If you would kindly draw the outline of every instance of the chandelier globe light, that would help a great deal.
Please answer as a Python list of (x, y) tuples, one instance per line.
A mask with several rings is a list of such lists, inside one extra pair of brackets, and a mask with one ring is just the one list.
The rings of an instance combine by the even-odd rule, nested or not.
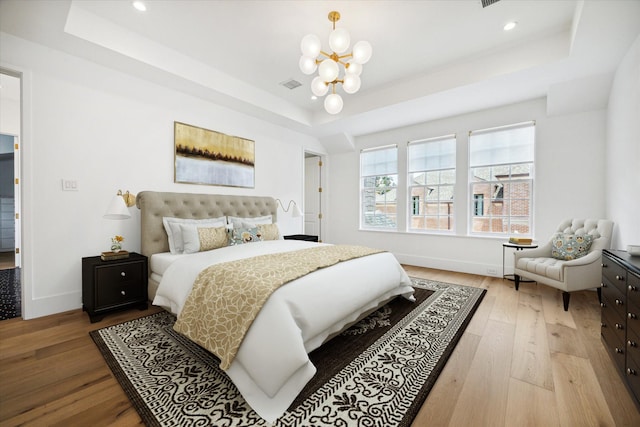
[(328, 14), (328, 18), (332, 23), (333, 29), (329, 37), (329, 45), (331, 53), (323, 52), (320, 37), (310, 33), (302, 38), (301, 45), (302, 56), (299, 62), (299, 67), (304, 74), (310, 75), (318, 71), (318, 75), (311, 81), (311, 91), (316, 96), (325, 96), (331, 87), (331, 93), (326, 97), (324, 102), (325, 110), (330, 114), (339, 114), (343, 107), (343, 99), (336, 91), (336, 85), (341, 84), (345, 94), (355, 94), (361, 88), (361, 81), (360, 76), (363, 70), (363, 64), (369, 61), (372, 55), (372, 48), (370, 43), (366, 41), (360, 41), (355, 43), (351, 52), (347, 54), (351, 41), (349, 32), (343, 28), (336, 28), (335, 24), (340, 18), (339, 12), (333, 11)]

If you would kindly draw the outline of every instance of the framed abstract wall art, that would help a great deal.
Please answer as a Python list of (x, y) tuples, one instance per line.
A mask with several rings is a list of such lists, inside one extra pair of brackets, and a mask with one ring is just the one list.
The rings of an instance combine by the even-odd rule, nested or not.
[(255, 184), (255, 142), (250, 140), (174, 121), (175, 170), (174, 181), (178, 183), (185, 183), (254, 188)]

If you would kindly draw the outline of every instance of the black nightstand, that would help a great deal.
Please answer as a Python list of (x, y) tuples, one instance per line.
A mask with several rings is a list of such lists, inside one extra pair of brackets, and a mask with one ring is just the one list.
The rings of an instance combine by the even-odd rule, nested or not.
[(318, 242), (318, 236), (312, 235), (298, 234), (294, 234), (296, 235), (286, 235), (282, 237), (286, 240), (300, 240), (307, 241)]
[(137, 253), (132, 252), (128, 258), (110, 261), (103, 261), (100, 256), (82, 258), (82, 290), (83, 310), (87, 312), (92, 323), (100, 321), (106, 313), (136, 306), (142, 310), (147, 309), (148, 266), (146, 257)]

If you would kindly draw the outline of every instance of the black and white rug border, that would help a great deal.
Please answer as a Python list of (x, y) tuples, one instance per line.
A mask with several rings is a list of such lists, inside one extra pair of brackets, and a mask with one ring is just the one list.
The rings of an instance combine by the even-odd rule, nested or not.
[[(431, 290), (435, 293), (396, 324), (371, 346), (294, 410), (286, 413), (271, 425), (284, 427), (314, 425), (362, 425), (409, 426), (420, 408), (486, 292), (484, 289), (417, 278), (412, 278), (414, 286)], [(185, 419), (178, 419), (167, 408), (167, 399), (180, 400), (189, 397), (176, 391), (174, 381), (188, 381), (190, 363), (185, 363), (179, 376), (156, 379), (155, 387), (146, 387), (143, 372), (149, 368), (144, 366), (148, 360), (142, 348), (155, 345), (166, 345), (153, 342), (154, 331), (140, 332), (138, 326), (148, 321), (149, 317), (166, 318), (163, 329), (168, 337), (188, 352), (188, 356), (207, 366), (216, 361), (210, 353), (173, 331), (172, 326), (175, 319), (163, 312), (94, 331), (90, 333), (109, 366), (147, 426), (185, 425)], [(220, 401), (225, 401), (214, 420), (194, 414), (189, 425), (241, 426), (245, 425), (268, 426), (246, 404), (229, 379), (216, 365), (207, 382), (217, 381), (215, 389), (201, 391), (215, 393)], [(372, 400), (354, 398), (367, 380), (384, 377), (379, 372), (386, 373), (391, 387), (380, 386), (379, 393), (369, 396)], [(386, 367), (375, 361), (381, 354), (398, 356), (403, 359), (394, 363), (406, 372), (391, 379)], [(415, 329), (410, 327), (417, 322), (421, 325), (420, 334), (433, 335), (428, 342), (417, 342)], [(341, 395), (346, 400), (339, 411), (334, 411), (331, 399)], [(132, 350), (122, 342), (133, 339), (140, 348)], [(355, 377), (359, 379), (350, 384)]]

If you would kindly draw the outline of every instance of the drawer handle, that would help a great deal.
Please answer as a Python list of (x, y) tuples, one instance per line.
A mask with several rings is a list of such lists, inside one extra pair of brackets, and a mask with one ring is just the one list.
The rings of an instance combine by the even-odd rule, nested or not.
[(631, 347), (637, 347), (637, 343), (631, 340), (628, 340), (627, 343), (628, 346)]
[(637, 373), (634, 369), (630, 368), (626, 368), (628, 369), (626, 371), (628, 375), (636, 375)]
[(601, 327), (603, 328), (607, 327), (607, 324), (603, 322), (601, 322)]
[(632, 313), (629, 312), (627, 316), (629, 320), (630, 319), (635, 319), (637, 318), (636, 314)]
[(624, 326), (622, 324), (616, 323), (615, 325), (616, 329), (620, 330), (624, 329)]
[(120, 273), (122, 277), (125, 277), (126, 275), (127, 274), (123, 271)]
[(615, 299), (616, 306), (617, 305), (622, 305), (624, 304), (623, 301), (619, 300), (620, 299)]
[(601, 283), (601, 287), (605, 288), (608, 286), (604, 283)]
[(121, 292), (121, 295), (125, 296), (126, 294), (126, 293), (123, 289)]
[(621, 281), (624, 280), (623, 276), (617, 275), (615, 277), (616, 279)]
[(615, 352), (619, 354), (623, 354), (624, 353), (623, 349), (621, 349), (617, 347), (615, 348)]
[(603, 302), (601, 303), (600, 304), (602, 308), (608, 307), (605, 305), (607, 304)]
[(601, 263), (601, 267), (606, 268), (609, 266), (605, 263)]
[(637, 290), (636, 286), (630, 285), (628, 287), (629, 292), (630, 291), (637, 291)]

